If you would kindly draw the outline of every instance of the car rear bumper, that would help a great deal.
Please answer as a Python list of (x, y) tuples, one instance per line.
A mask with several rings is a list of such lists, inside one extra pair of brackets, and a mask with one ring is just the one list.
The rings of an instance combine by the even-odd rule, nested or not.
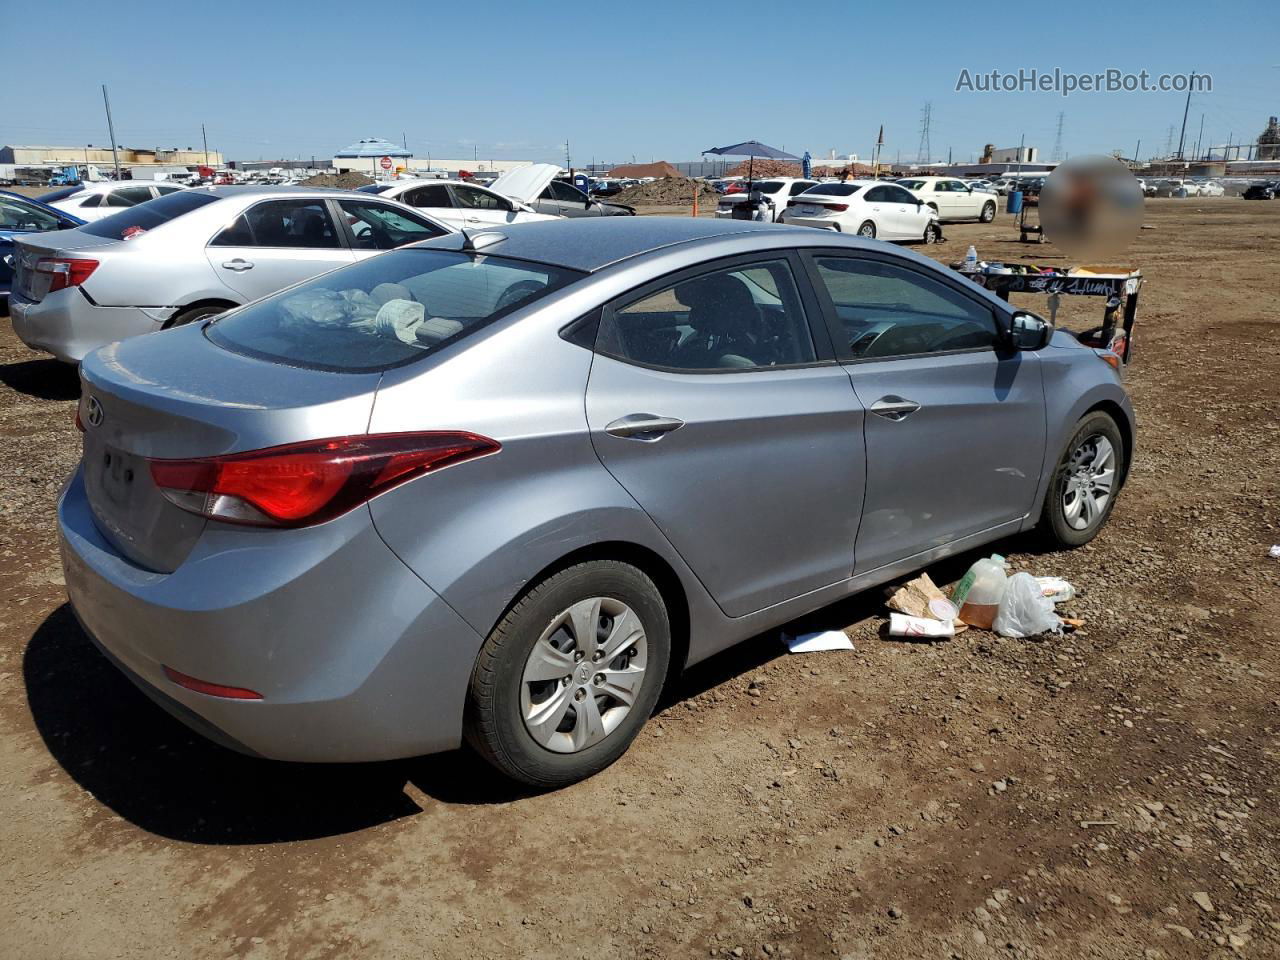
[[(147, 694), (197, 732), (233, 748), (276, 760), (332, 762), (383, 760), (451, 749), (461, 742), (463, 702), (481, 639), (452, 609), (402, 563), (378, 536), (365, 507), (318, 527), (292, 531), (209, 528), (185, 563), (171, 574), (156, 573), (131, 563), (107, 542), (94, 523), (80, 468), (58, 498), (60, 549), (69, 598), (79, 620), (94, 641)], [(165, 666), (193, 678), (257, 691), (263, 699), (240, 700), (202, 694), (175, 683), (165, 674)]]
[(787, 213), (780, 221), (788, 225), (802, 226), (837, 232), (843, 232), (839, 222), (831, 218), (809, 217), (799, 216)]
[(92, 350), (113, 342), (160, 329), (163, 324), (138, 307), (102, 307), (91, 302), (80, 288), (74, 287), (48, 293), (39, 303), (14, 292), (9, 296), (9, 310), (15, 332), (27, 346), (50, 354), (63, 362), (78, 363)]

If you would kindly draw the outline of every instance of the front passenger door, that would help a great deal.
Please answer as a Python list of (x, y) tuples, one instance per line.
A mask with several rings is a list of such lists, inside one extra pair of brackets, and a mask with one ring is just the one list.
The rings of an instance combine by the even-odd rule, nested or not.
[(776, 253), (772, 259), (737, 259), (710, 270), (703, 267), (639, 289), (604, 309), (586, 394), (586, 411), (593, 444), (602, 463), (663, 532), (728, 616), (739, 617), (850, 577), (861, 505), (864, 470), (861, 409), (839, 364), (820, 361), (809, 323), (818, 308), (809, 291), (800, 292), (796, 257)]
[(1045, 411), (1039, 358), (1035, 352), (1019, 352), (1008, 347), (992, 306), (978, 293), (963, 290), (964, 280), (939, 277), (932, 268), (910, 266), (868, 254), (857, 257), (834, 253), (812, 253), (813, 270), (833, 323), (832, 334), (866, 414), (865, 436), (867, 471), (865, 502), (856, 547), (858, 573), (1003, 527), (1012, 533), (1033, 507), (1045, 446)]

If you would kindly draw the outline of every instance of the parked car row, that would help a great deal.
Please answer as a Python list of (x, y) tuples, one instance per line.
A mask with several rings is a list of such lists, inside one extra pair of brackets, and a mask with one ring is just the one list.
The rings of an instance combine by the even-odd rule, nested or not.
[(249, 302), (310, 277), (407, 243), (456, 232), (457, 228), (399, 203), (362, 193), (319, 188), (242, 186), (188, 188), (130, 207), (79, 228), (26, 237), (16, 242), (9, 310), (15, 332), (29, 346), (75, 364), (101, 345), (145, 333), (186, 325)]

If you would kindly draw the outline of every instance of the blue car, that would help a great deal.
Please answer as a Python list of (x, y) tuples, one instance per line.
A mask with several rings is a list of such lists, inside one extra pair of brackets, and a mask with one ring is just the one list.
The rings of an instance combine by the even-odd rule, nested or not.
[(13, 275), (13, 270), (9, 260), (14, 251), (14, 240), (33, 234), (74, 228), (83, 225), (85, 221), (51, 207), (39, 201), (6, 191), (0, 191), (0, 298), (8, 298)]

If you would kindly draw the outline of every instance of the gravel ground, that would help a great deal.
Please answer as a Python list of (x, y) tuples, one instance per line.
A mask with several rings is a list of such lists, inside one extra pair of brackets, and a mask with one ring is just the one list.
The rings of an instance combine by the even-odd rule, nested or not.
[[(134, 690), (90, 647), (65, 603), (54, 537), (53, 498), (77, 457), (74, 372), (29, 353), (0, 319), (0, 834), (0, 956), (30, 958), (187, 957), (548, 957), (1131, 958), (1280, 955), (1276, 647), (1280, 563), (1265, 554), (1280, 538), (1280, 329), (1274, 316), (1280, 255), (1280, 204), (1220, 199), (1152, 201), (1132, 259), (1146, 271), (1130, 385), (1140, 423), (1139, 454), (1110, 524), (1090, 547), (1070, 553), (1039, 553), (1024, 539), (995, 544), (1021, 569), (1067, 576), (1081, 592), (1070, 608), (1087, 626), (1065, 639), (1011, 640), (976, 631), (934, 646), (882, 638), (880, 596), (869, 593), (808, 618), (807, 625), (845, 627), (857, 652), (786, 657), (775, 633), (745, 643), (686, 675), (624, 759), (588, 783), (536, 797), (506, 787), (466, 754), (346, 768), (292, 766), (245, 759), (198, 740)], [(1003, 214), (994, 225), (948, 226), (949, 243), (922, 251), (957, 260), (972, 241), (983, 257), (1051, 260), (1052, 248), (1018, 246)], [(975, 555), (930, 568), (935, 581), (952, 582)], [(1099, 301), (1070, 302), (1067, 323), (1093, 321)]]

